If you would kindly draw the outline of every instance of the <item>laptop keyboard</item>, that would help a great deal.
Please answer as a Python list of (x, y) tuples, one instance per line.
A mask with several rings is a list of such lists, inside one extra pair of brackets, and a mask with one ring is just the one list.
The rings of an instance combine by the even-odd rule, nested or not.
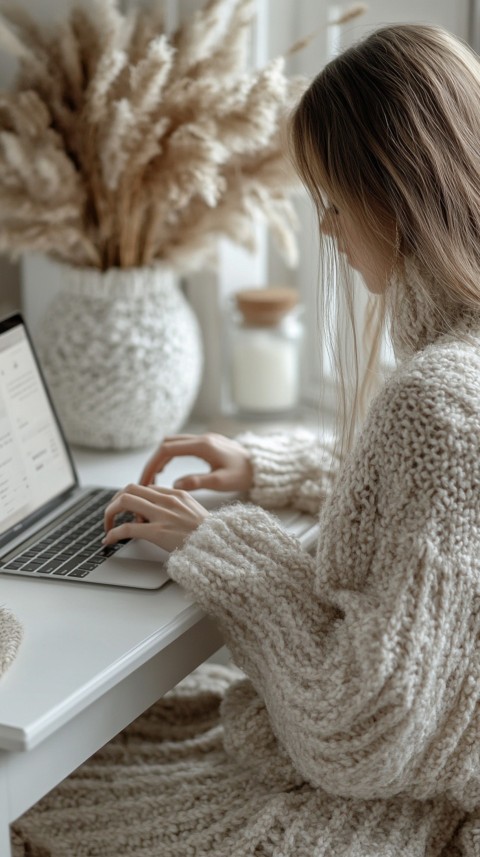
[[(36, 542), (29, 541), (28, 547), (23, 550), (19, 550), (3, 561), (3, 568), (14, 571), (71, 578), (85, 578), (92, 571), (118, 550), (128, 540), (124, 540), (114, 545), (102, 547), (101, 542), (104, 535), (103, 519), (105, 507), (117, 491), (99, 489), (94, 491), (80, 505), (74, 507), (58, 526), (40, 534)], [(116, 523), (132, 519), (132, 515), (127, 514), (117, 516)]]

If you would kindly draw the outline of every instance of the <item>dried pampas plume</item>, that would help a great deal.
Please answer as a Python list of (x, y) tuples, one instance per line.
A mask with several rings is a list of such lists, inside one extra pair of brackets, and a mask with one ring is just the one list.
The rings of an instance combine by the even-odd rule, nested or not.
[[(282, 57), (255, 71), (246, 72), (254, 0), (210, 0), (183, 25), (167, 36), (160, 6), (121, 13), (115, 0), (90, 0), (89, 7), (79, 6), (53, 28), (41, 27), (15, 5), (1, 4), (0, 46), (15, 55), (20, 66), (14, 90), (0, 94), (0, 250), (17, 256), (26, 251), (40, 251), (77, 266), (129, 268), (162, 261), (184, 271), (214, 258), (217, 239), (221, 234), (248, 248), (254, 247), (254, 219), (259, 213), (270, 227), (288, 263), (295, 263), (296, 245), (292, 234), (297, 220), (290, 198), (297, 181), (282, 150), (282, 128), (287, 110), (298, 95), (298, 81), (287, 80)], [(345, 18), (358, 12), (358, 3)]]

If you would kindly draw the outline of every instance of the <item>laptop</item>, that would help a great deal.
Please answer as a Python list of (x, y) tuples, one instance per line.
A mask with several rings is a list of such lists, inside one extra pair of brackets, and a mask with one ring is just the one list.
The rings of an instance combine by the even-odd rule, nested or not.
[[(0, 322), (0, 573), (39, 579), (119, 586), (140, 589), (158, 589), (169, 580), (164, 566), (169, 553), (143, 540), (127, 540), (112, 546), (102, 547), (104, 508), (117, 491), (110, 488), (80, 485), (72, 454), (56, 412), (32, 342), (21, 315), (17, 312)], [(297, 536), (305, 549), (311, 549), (316, 540), (317, 522), (313, 516), (287, 509), (277, 513), (286, 530)], [(226, 499), (215, 492), (197, 492), (198, 500), (210, 508), (218, 508)]]

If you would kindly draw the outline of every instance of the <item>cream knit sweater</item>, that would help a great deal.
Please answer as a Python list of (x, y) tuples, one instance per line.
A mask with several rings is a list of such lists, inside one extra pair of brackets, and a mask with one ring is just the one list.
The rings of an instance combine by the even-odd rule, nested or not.
[(453, 333), (441, 334), (410, 302), (404, 321), (416, 330), (418, 347), (409, 352), (396, 337), (402, 361), (373, 403), (356, 446), (341, 466), (329, 470), (330, 452), (305, 432), (264, 438), (243, 436), (255, 466), (254, 502), (271, 508), (289, 503), (320, 512), (320, 534), (316, 557), (303, 553), (295, 539), (285, 535), (271, 513), (251, 504), (233, 504), (210, 516), (169, 560), (169, 572), (220, 624), (241, 675), (216, 667), (196, 672), (15, 825), (19, 841), (37, 843), (32, 853), (67, 857), (181, 857), (480, 857), (480, 318), (459, 320)]

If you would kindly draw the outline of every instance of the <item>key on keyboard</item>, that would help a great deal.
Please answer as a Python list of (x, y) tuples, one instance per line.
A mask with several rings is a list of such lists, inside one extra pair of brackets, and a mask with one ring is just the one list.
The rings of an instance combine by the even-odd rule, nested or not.
[[(105, 547), (100, 546), (104, 534), (103, 521), (104, 508), (117, 491), (100, 489), (94, 492), (76, 508), (55, 528), (40, 536), (37, 542), (28, 546), (24, 551), (18, 552), (5, 561), (5, 568), (35, 574), (50, 574), (63, 577), (84, 577), (121, 547), (124, 541)], [(124, 520), (131, 520), (133, 516), (127, 513), (116, 518), (117, 525)]]

